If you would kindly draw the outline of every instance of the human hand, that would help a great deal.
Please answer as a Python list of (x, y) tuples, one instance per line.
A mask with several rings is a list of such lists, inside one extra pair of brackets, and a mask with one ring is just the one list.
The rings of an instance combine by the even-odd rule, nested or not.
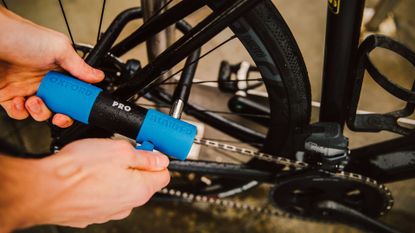
[[(0, 28), (2, 32), (0, 35), (0, 104), (11, 118), (20, 120), (26, 118), (30, 115), (37, 121), (44, 121), (51, 117), (52, 113), (46, 106), (40, 98), (35, 95), (41, 80), (47, 72), (51, 70), (62, 69), (67, 71), (77, 78), (90, 83), (100, 82), (104, 77), (103, 72), (91, 67), (82, 60), (73, 48), (71, 43), (65, 35), (33, 23), (16, 15), (0, 6)], [(72, 124), (73, 120), (67, 116), (61, 114), (57, 114), (52, 118), (52, 123), (61, 127), (68, 127)]]
[(145, 204), (153, 194), (168, 184), (170, 177), (167, 168), (169, 161), (166, 156), (156, 153), (135, 150), (128, 142), (108, 139), (85, 139), (67, 145), (57, 154), (41, 160), (24, 171), (16, 171), (16, 180), (7, 187), (3, 187), (3, 190), (14, 190), (12, 197), (18, 203), (10, 204), (13, 211), (8, 213), (7, 218), (21, 220), (15, 227), (25, 227), (42, 224), (53, 224), (77, 227), (84, 227), (93, 223), (101, 223), (111, 220), (122, 219), (128, 216), (133, 208)]

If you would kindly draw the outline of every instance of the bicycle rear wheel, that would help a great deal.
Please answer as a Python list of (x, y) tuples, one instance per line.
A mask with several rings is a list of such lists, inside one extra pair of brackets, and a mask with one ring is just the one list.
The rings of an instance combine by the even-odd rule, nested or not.
[[(237, 20), (229, 27), (239, 40), (250, 56), (257, 67), (263, 80), (269, 104), (270, 112), (270, 123), (266, 134), (263, 139), (261, 149), (268, 153), (278, 155), (294, 156), (295, 147), (293, 141), (296, 130), (305, 126), (309, 123), (311, 108), (311, 101), (310, 86), (305, 65), (297, 45), (288, 27), (283, 18), (270, 0), (264, 0), (248, 13)], [(228, 179), (217, 179), (218, 188), (214, 190), (214, 193), (224, 192), (229, 190), (235, 188), (235, 183), (231, 186)], [(25, 153), (30, 151), (21, 142), (17, 142), (20, 151)], [(198, 190), (192, 190), (196, 192), (205, 192), (205, 187), (198, 186)], [(16, 135), (23, 133), (19, 130), (12, 133)], [(242, 183), (237, 183), (236, 187), (244, 184)], [(221, 1), (217, 1), (219, 6), (217, 6), (219, 9)]]

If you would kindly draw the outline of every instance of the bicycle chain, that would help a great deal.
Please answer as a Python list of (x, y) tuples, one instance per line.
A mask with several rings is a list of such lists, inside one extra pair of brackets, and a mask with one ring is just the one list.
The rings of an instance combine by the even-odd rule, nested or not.
[[(194, 203), (206, 203), (214, 206), (248, 211), (249, 212), (263, 214), (270, 216), (285, 217), (291, 218), (295, 217), (304, 220), (308, 220), (274, 208), (271, 209), (247, 204), (241, 202), (215, 197), (205, 196), (168, 188), (163, 188), (160, 193), (179, 198)], [(205, 139), (195, 139), (194, 143), (208, 147), (235, 153), (264, 161), (282, 165), (290, 169), (300, 170), (310, 167), (309, 164), (301, 161), (293, 160), (283, 157), (279, 157), (264, 153), (254, 150), (245, 148), (237, 147), (233, 145), (225, 144), (217, 141)], [(319, 169), (323, 172), (327, 174), (345, 179), (357, 181), (368, 185), (378, 189), (381, 192), (388, 198), (386, 208), (379, 214), (383, 215), (393, 207), (393, 198), (389, 189), (384, 185), (379, 183), (375, 180), (358, 174), (340, 171), (336, 173)]]
[[(202, 202), (221, 207), (239, 209), (266, 215), (291, 218), (293, 217), (305, 220), (309, 220), (308, 219), (293, 215), (289, 213), (278, 210), (275, 208), (271, 209), (250, 205), (236, 201), (211, 197), (184, 192), (172, 189), (165, 188), (160, 191), (160, 193), (181, 198), (191, 202)], [(238, 147), (207, 139), (195, 139), (194, 143), (212, 148), (214, 148), (236, 153), (253, 158), (285, 166), (290, 169), (300, 170), (309, 167), (309, 164), (301, 161), (293, 160), (287, 159), (289, 158), (275, 156), (250, 149)], [(386, 211), (380, 214), (382, 215), (391, 209), (393, 205), (393, 199), (390, 190), (384, 185), (379, 185), (375, 180), (362, 176), (358, 174), (342, 172), (338, 173), (323, 171), (329, 174), (347, 179), (351, 179), (359, 181), (377, 188), (384, 193), (388, 198), (388, 204), (385, 209)], [(108, 54), (113, 58), (120, 59), (112, 54), (111, 54)], [(321, 165), (320, 163), (315, 165)]]

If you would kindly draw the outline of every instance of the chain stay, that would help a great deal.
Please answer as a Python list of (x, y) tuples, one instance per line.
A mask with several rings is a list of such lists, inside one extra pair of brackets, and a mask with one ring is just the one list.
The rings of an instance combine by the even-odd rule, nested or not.
[[(160, 191), (160, 193), (180, 198), (187, 201), (195, 203), (205, 203), (224, 208), (243, 210), (254, 213), (264, 214), (269, 216), (286, 217), (291, 218), (295, 217), (304, 220), (308, 220), (277, 209), (273, 209), (256, 206), (226, 199), (221, 199), (217, 197), (194, 194), (177, 190), (165, 188)], [(307, 163), (300, 161), (291, 160), (287, 158), (274, 156), (254, 150), (245, 148), (237, 147), (232, 145), (226, 144), (212, 140), (204, 139), (195, 139), (193, 143), (213, 148), (214, 148), (236, 153), (268, 162), (270, 162), (287, 167), (290, 169), (299, 170), (310, 167), (311, 166)], [(390, 191), (384, 184), (378, 184), (377, 181), (359, 174), (341, 171), (336, 173), (324, 170), (320, 170), (320, 171), (332, 176), (339, 177), (343, 179), (351, 180), (366, 184), (375, 188), (382, 192), (387, 199), (387, 203), (384, 209), (379, 215), (383, 215), (393, 207), (393, 199)]]

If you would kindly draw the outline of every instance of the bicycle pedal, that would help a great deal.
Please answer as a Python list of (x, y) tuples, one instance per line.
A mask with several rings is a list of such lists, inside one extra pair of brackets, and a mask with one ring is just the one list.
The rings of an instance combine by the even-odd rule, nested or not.
[(221, 91), (230, 93), (234, 93), (240, 91), (244, 91), (255, 88), (259, 85), (257, 84), (248, 84), (250, 72), (259, 72), (258, 68), (251, 65), (248, 61), (243, 61), (240, 63), (232, 65), (226, 61), (222, 61), (220, 65), (218, 79), (218, 86)]

